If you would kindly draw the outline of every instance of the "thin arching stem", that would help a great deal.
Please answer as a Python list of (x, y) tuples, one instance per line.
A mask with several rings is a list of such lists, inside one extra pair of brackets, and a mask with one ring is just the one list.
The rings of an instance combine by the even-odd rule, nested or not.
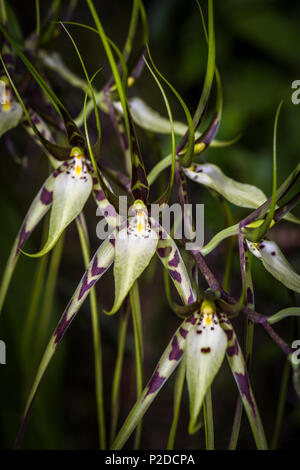
[(120, 405), (120, 388), (125, 347), (128, 322), (129, 314), (130, 310), (130, 306), (128, 296), (125, 300), (120, 313), (119, 329), (118, 340), (118, 350), (116, 363), (114, 373), (112, 388), (111, 413), (111, 421), (110, 440), (111, 445), (116, 434)]
[[(101, 450), (106, 450), (106, 434), (104, 405), (103, 388), (103, 379), (102, 356), (101, 337), (98, 316), (97, 300), (95, 287), (91, 288), (90, 295), (89, 294), (91, 313), (93, 334), (94, 354), (95, 387), (96, 391), (97, 412), (99, 435), (99, 446)], [(85, 266), (87, 267), (90, 261), (89, 244), (85, 221), (83, 214), (80, 214), (76, 221)]]
[(206, 449), (207, 450), (214, 450), (215, 446), (214, 441), (214, 425), (213, 412), (212, 399), (211, 388), (210, 386), (207, 390), (203, 404), (204, 425), (205, 429)]
[[(130, 300), (132, 315), (134, 333), (135, 347), (136, 371), (137, 400), (140, 397), (143, 391), (143, 340), (142, 329), (141, 308), (139, 292), (138, 281), (136, 281), (130, 291)], [(141, 436), (142, 426), (142, 419), (138, 425), (136, 430), (135, 443), (135, 450), (139, 449)]]

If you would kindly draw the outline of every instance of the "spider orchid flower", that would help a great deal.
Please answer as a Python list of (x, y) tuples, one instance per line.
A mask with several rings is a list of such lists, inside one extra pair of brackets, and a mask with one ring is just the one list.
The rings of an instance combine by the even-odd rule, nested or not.
[(23, 113), (21, 105), (14, 99), (13, 94), (8, 81), (4, 75), (0, 80), (4, 85), (2, 85), (4, 89), (0, 91), (2, 91), (2, 100), (0, 106), (0, 137), (8, 131), (12, 129), (18, 125), (22, 117)]
[[(296, 292), (300, 292), (300, 277), (289, 263), (275, 242), (263, 238), (255, 243), (249, 240), (251, 230), (259, 229), (265, 220), (258, 217), (264, 217), (270, 202), (261, 190), (254, 186), (237, 182), (225, 175), (216, 165), (210, 164), (195, 164), (188, 168), (181, 169), (188, 178), (212, 189), (220, 194), (227, 200), (232, 203), (241, 207), (250, 208), (255, 208), (255, 211), (238, 224), (232, 226), (224, 230), (215, 236), (208, 245), (201, 250), (204, 255), (208, 253), (222, 240), (228, 236), (236, 235), (240, 235), (241, 241), (240, 245), (243, 246), (243, 239), (246, 246), (255, 257), (261, 260), (266, 270), (284, 285), (288, 288)], [(271, 220), (269, 227), (267, 227), (266, 232), (270, 229), (282, 218), (294, 223), (299, 224), (300, 220), (288, 211), (296, 204), (298, 199), (294, 198), (285, 206), (277, 209), (278, 215)], [(299, 164), (296, 168), (278, 190), (279, 199), (283, 193), (284, 194), (291, 182), (298, 178), (300, 169)], [(245, 259), (242, 259), (243, 269), (244, 270)], [(247, 219), (252, 222), (246, 223)]]
[(52, 249), (65, 229), (81, 212), (91, 192), (92, 192), (97, 205), (102, 213), (106, 213), (107, 220), (110, 221), (110, 216), (109, 214), (111, 210), (102, 190), (95, 175), (92, 163), (83, 155), (83, 151), (78, 147), (73, 147), (70, 152), (70, 158), (62, 163), (52, 157), (52, 162), (55, 168), (39, 190), (30, 207), (24, 219), (11, 251), (2, 280), (0, 291), (0, 310), (1, 310), (11, 278), (21, 251), (26, 241), (32, 232), (47, 212), (51, 209), (48, 238), (42, 250), (35, 254), (27, 254), (31, 257), (36, 257), (43, 256)]
[(185, 360), (186, 376), (190, 402), (190, 415), (189, 432), (194, 433), (198, 430), (197, 422), (204, 398), (222, 364), (225, 354), (237, 385), (258, 448), (265, 449), (267, 446), (258, 410), (249, 380), (244, 357), (232, 325), (225, 314), (217, 312), (214, 303), (209, 300), (203, 300), (200, 309), (187, 319), (182, 322), (166, 348), (141, 396), (135, 404), (112, 445), (112, 449), (121, 449), (150, 405), (181, 360)]
[[(180, 253), (175, 243), (166, 231), (154, 220), (148, 214), (146, 205), (140, 200), (136, 200), (130, 210), (130, 215), (126, 221), (115, 217), (115, 227), (99, 247), (89, 264), (73, 295), (61, 317), (43, 356), (27, 402), (23, 424), (26, 420), (39, 385), (46, 370), (55, 352), (67, 329), (75, 317), (91, 289), (114, 262), (115, 292), (115, 297), (113, 306), (109, 314), (116, 313), (135, 281), (143, 272), (156, 252), (169, 274), (184, 304), (191, 304), (197, 300), (191, 286), (188, 274)], [(98, 189), (95, 196), (102, 199), (107, 208), (103, 213), (108, 215), (108, 223), (112, 225), (113, 218), (111, 208), (102, 191)], [(20, 429), (19, 440), (23, 432), (23, 425)]]

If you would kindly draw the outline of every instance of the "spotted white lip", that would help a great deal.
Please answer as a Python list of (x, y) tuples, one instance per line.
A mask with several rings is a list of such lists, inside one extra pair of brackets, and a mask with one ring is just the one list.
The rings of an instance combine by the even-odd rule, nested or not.
[(207, 389), (209, 388), (223, 361), (225, 355), (227, 344), (227, 337), (224, 331), (220, 325), (218, 317), (214, 309), (207, 303), (203, 308), (193, 328), (191, 328), (187, 335), (186, 350), (186, 370), (187, 382), (190, 400), (190, 417), (189, 432), (194, 433), (198, 418)]
[(115, 249), (114, 275), (115, 281), (115, 298), (113, 306), (109, 313), (112, 314), (118, 310), (127, 294), (134, 283), (148, 265), (156, 251), (158, 240), (157, 232), (150, 225), (146, 206), (140, 201), (136, 201), (131, 211), (134, 215), (130, 218), (128, 227), (124, 227), (116, 234)]

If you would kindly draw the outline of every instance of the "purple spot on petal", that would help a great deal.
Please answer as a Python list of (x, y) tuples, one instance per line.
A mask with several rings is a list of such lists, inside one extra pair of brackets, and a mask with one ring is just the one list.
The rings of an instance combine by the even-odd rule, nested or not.
[(52, 191), (48, 191), (46, 187), (43, 187), (40, 197), (41, 202), (45, 205), (48, 205), (52, 203), (53, 195)]
[(35, 125), (39, 125), (41, 121), (40, 120), (39, 118), (35, 113), (32, 117), (32, 121)]
[(88, 281), (88, 275), (87, 271), (86, 271), (81, 282), (82, 282), (81, 288), (78, 296), (78, 300), (80, 300), (93, 286), (97, 280), (98, 279), (94, 279), (89, 282)]
[(183, 353), (183, 351), (184, 350), (180, 349), (178, 342), (177, 337), (175, 336), (172, 341), (172, 345), (171, 343), (172, 348), (170, 353), (169, 356), (169, 360), (179, 360)]
[(184, 338), (186, 338), (186, 337), (188, 333), (188, 331), (187, 331), (183, 328), (181, 327), (179, 331), (180, 335)]
[(20, 230), (20, 233), (17, 247), (16, 254), (17, 255), (19, 251), (22, 247), (29, 236), (31, 232), (32, 231), (26, 231), (27, 216), (24, 220), (24, 221)]
[(209, 353), (211, 352), (211, 348), (209, 347), (203, 347), (200, 349), (200, 353), (201, 352), (205, 354)]
[(158, 370), (156, 370), (151, 378), (148, 386), (148, 390), (146, 396), (157, 391), (163, 384), (165, 380), (165, 377), (160, 376)]
[(190, 289), (190, 295), (188, 299), (188, 304), (194, 303), (192, 302), (195, 300), (193, 292), (191, 288)]
[(61, 319), (60, 320), (58, 325), (54, 333), (55, 339), (55, 344), (58, 344), (61, 340), (65, 332), (68, 327), (74, 316), (73, 314), (68, 320), (67, 318), (68, 312), (71, 305), (72, 300), (71, 300), (65, 310)]
[(176, 281), (180, 283), (181, 283), (182, 279), (180, 273), (176, 271), (172, 270), (169, 270), (169, 273), (172, 278)]
[(226, 351), (229, 357), (230, 356), (238, 355), (239, 349), (238, 344), (236, 339), (235, 338), (235, 342), (233, 346), (229, 346)]
[(95, 194), (96, 200), (100, 202), (101, 201), (106, 199), (104, 192), (101, 190), (95, 190)]
[(196, 316), (192, 315), (189, 319), (186, 320), (188, 323), (195, 324), (197, 320)]
[[(229, 329), (231, 330), (226, 330), (228, 329), (224, 330), (227, 336), (228, 341), (230, 341), (232, 339), (233, 335), (233, 330)], [(220, 321), (220, 323), (224, 323), (224, 321)]]
[(60, 173), (61, 175), (62, 171), (60, 167), (56, 169), (53, 173), (53, 177), (56, 178)]
[(180, 260), (179, 258), (179, 254), (177, 250), (176, 249), (175, 254), (172, 260), (168, 262), (169, 266), (176, 267), (178, 266)]
[(92, 270), (91, 273), (93, 277), (98, 276), (105, 272), (107, 268), (103, 267), (98, 267), (97, 262), (97, 258), (95, 255), (94, 261), (92, 266)]
[(256, 419), (256, 415), (255, 406), (252, 397), (251, 398), (249, 383), (248, 378), (246, 374), (236, 373), (234, 373), (239, 388), (241, 392), (246, 398), (251, 407), (254, 416)]
[(159, 256), (163, 258), (168, 256), (172, 250), (173, 249), (169, 246), (162, 248), (158, 248), (157, 251)]

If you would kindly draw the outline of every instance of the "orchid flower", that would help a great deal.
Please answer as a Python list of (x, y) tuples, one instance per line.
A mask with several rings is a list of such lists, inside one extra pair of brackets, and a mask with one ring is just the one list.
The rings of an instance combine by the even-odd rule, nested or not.
[(225, 314), (217, 312), (214, 302), (210, 300), (203, 300), (200, 309), (191, 316), (182, 322), (166, 348), (141, 396), (132, 409), (112, 445), (112, 449), (121, 449), (144, 414), (167, 380), (181, 361), (185, 361), (186, 369), (186, 377), (189, 395), (190, 412), (189, 433), (195, 433), (199, 427), (197, 423), (206, 393), (212, 383), (222, 364), (224, 357), (226, 356), (242, 399), (256, 443), (258, 448), (265, 449), (267, 446), (259, 413), (249, 380), (243, 354), (232, 325)]
[(18, 125), (22, 117), (23, 113), (21, 105), (14, 99), (13, 94), (8, 81), (6, 77), (2, 76), (0, 80), (5, 86), (3, 99), (0, 108), (0, 137), (8, 131)]
[[(62, 163), (56, 161), (57, 167), (46, 180), (38, 192), (31, 205), (24, 219), (11, 251), (2, 282), (0, 291), (1, 307), (3, 302), (17, 261), (24, 244), (40, 221), (51, 208), (48, 238), (43, 248), (38, 253), (28, 255), (32, 257), (37, 257), (42, 256), (51, 250), (56, 243), (63, 232), (67, 227), (81, 212), (90, 194), (93, 193), (94, 198), (97, 205), (102, 213), (109, 210), (108, 203), (96, 177), (91, 162), (83, 155), (83, 151), (78, 147), (73, 147), (70, 152), (70, 159)], [(109, 215), (107, 212), (107, 218), (109, 221)]]

